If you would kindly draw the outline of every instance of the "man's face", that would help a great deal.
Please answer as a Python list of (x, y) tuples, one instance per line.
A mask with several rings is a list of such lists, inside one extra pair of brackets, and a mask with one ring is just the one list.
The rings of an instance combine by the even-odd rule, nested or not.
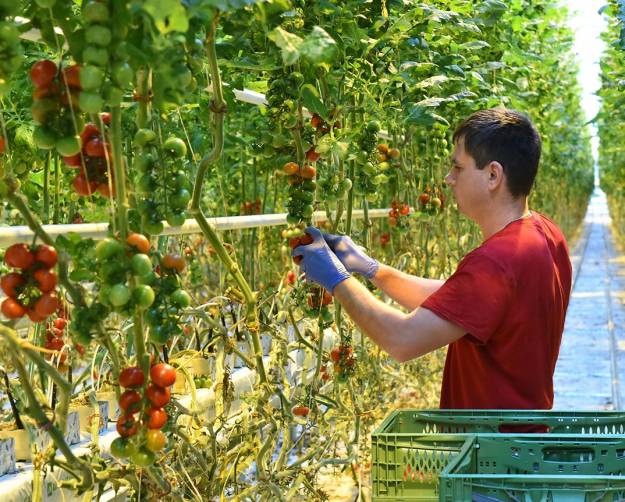
[(464, 139), (460, 138), (456, 141), (454, 150), (451, 157), (451, 168), (445, 178), (446, 184), (451, 188), (457, 203), (460, 212), (473, 219), (479, 214), (483, 206), (487, 201), (489, 196), (488, 183), (488, 169), (478, 169), (474, 159), (464, 150)]

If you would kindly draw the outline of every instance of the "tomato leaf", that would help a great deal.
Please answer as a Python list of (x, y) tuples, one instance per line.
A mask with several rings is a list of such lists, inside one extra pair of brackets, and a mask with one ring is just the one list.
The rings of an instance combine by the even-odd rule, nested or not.
[(186, 10), (180, 2), (176, 0), (146, 0), (143, 5), (143, 9), (153, 17), (156, 26), (160, 32), (164, 34), (172, 31), (187, 32), (189, 24)]
[(285, 65), (292, 65), (300, 58), (300, 49), (303, 43), (303, 39), (294, 34), (288, 32), (280, 27), (277, 27), (268, 34), (268, 38), (274, 42), (281, 50), (282, 59)]
[(304, 105), (311, 113), (315, 113), (319, 114), (322, 118), (327, 118), (328, 114), (328, 110), (327, 109), (321, 100), (315, 87), (311, 84), (304, 84), (300, 89), (300, 94), (302, 101)]
[(332, 37), (324, 30), (320, 26), (315, 26), (312, 31), (303, 41), (300, 47), (300, 54), (311, 62), (314, 63), (330, 63), (334, 57), (336, 52), (336, 43)]

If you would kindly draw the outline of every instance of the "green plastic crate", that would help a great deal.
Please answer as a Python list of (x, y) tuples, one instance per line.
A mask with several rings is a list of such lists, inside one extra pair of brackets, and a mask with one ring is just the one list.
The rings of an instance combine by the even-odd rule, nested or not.
[(454, 458), (440, 475), (440, 502), (623, 502), (625, 498), (625, 438), (621, 436), (570, 436), (551, 435), (519, 436), (478, 434), (464, 444), (461, 452)]
[(438, 478), (440, 473), (460, 451), (466, 440), (476, 433), (497, 433), (502, 426), (543, 425), (548, 429), (549, 433), (586, 435), (591, 434), (620, 434), (625, 432), (625, 412), (569, 412), (521, 410), (412, 410), (396, 410), (387, 417), (372, 435), (372, 500), (377, 501), (402, 501), (433, 502), (438, 501)]

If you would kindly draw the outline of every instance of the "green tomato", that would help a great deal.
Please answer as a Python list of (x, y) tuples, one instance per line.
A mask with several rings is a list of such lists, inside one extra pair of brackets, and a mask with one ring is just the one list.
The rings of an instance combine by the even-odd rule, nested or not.
[(166, 220), (169, 225), (173, 227), (179, 226), (183, 225), (186, 220), (186, 216), (184, 212), (171, 212), (166, 215)]
[(133, 453), (130, 457), (130, 461), (134, 464), (141, 467), (148, 467), (154, 463), (155, 457), (154, 453), (142, 447), (141, 449)]
[(143, 147), (155, 141), (156, 141), (156, 133), (150, 129), (144, 128), (138, 130), (135, 134), (134, 138), (134, 142), (138, 147)]
[(94, 25), (87, 28), (85, 32), (85, 39), (88, 44), (92, 44), (97, 46), (106, 47), (109, 45), (112, 39), (112, 35), (110, 29), (105, 26), (98, 25)]
[(171, 184), (174, 188), (178, 189), (185, 189), (191, 192), (193, 186), (188, 177), (185, 173), (181, 172), (176, 172), (171, 180)]
[(157, 235), (162, 233), (164, 229), (164, 224), (160, 221), (150, 220), (144, 223), (144, 227), (146, 231), (147, 232), (152, 235)]
[(109, 58), (109, 54), (107, 50), (93, 45), (88, 45), (83, 51), (83, 61), (87, 64), (92, 64), (101, 67), (105, 67), (108, 63)]
[(91, 91), (99, 89), (103, 83), (104, 77), (103, 71), (99, 68), (95, 66), (91, 65), (85, 65), (81, 70), (79, 74), (80, 83), (83, 91)]
[(82, 10), (82, 14), (85, 20), (89, 23), (103, 23), (109, 20), (109, 11), (107, 6), (103, 3), (94, 0), (88, 2), (84, 5)]
[(137, 278), (139, 284), (152, 285), (155, 283), (156, 279), (156, 275), (154, 272), (150, 271), (149, 273), (142, 275)]
[(153, 192), (157, 187), (157, 180), (150, 174), (143, 174), (139, 179), (137, 185), (137, 189), (140, 193), (149, 194)]
[(31, 113), (33, 118), (37, 123), (42, 124), (46, 123), (50, 117), (56, 115), (59, 110), (59, 104), (56, 99), (48, 98), (42, 98), (44, 99), (35, 100), (31, 107)]
[(56, 143), (56, 148), (58, 152), (61, 156), (67, 157), (72, 156), (78, 154), (81, 150), (81, 140), (80, 136), (69, 136), (58, 139)]
[(131, 266), (133, 273), (139, 276), (143, 276), (151, 272), (152, 272), (152, 263), (148, 255), (140, 253), (133, 256), (131, 260)]
[(104, 91), (104, 95), (106, 102), (109, 106), (114, 107), (119, 106), (123, 100), (123, 90), (118, 87), (111, 85), (107, 86), (105, 85)]
[(120, 242), (114, 239), (110, 238), (105, 238), (97, 244), (95, 249), (96, 257), (99, 261), (104, 261), (108, 260), (116, 255), (121, 254), (124, 250), (124, 248)]
[(181, 289), (178, 289), (171, 294), (170, 298), (171, 302), (181, 308), (186, 308), (190, 306), (191, 302), (191, 298), (189, 294), (185, 291)]
[(373, 133), (378, 133), (380, 130), (380, 124), (377, 120), (372, 120), (367, 124), (366, 129), (367, 131)]
[(302, 215), (304, 218), (308, 218), (312, 217), (314, 211), (313, 206), (309, 204), (310, 205), (306, 205), (303, 210)]
[(134, 288), (132, 295), (135, 302), (141, 309), (145, 309), (149, 307), (153, 304), (155, 299), (155, 295), (154, 291), (150, 286), (146, 285), (139, 285)]
[(41, 126), (37, 126), (33, 132), (33, 140), (35, 144), (38, 148), (45, 149), (52, 149), (56, 144), (56, 135), (51, 130)]
[(132, 442), (127, 438), (118, 437), (113, 440), (110, 446), (110, 450), (112, 455), (117, 458), (121, 459), (130, 457), (132, 455), (136, 453), (136, 448)]
[(88, 113), (98, 113), (104, 107), (104, 102), (100, 95), (95, 93), (83, 91), (79, 96), (79, 106), (83, 112)]
[(182, 139), (175, 137), (170, 137), (163, 143), (163, 148), (169, 152), (173, 157), (177, 158), (181, 158), (185, 156), (187, 151), (186, 143)]
[(185, 189), (181, 189), (169, 197), (169, 203), (173, 209), (182, 209), (186, 208), (188, 204), (191, 199), (191, 193)]
[(111, 304), (115, 307), (121, 307), (125, 305), (130, 299), (131, 294), (129, 288), (124, 284), (116, 284), (111, 287), (109, 295), (109, 300)]
[(146, 312), (145, 316), (150, 325), (157, 326), (161, 326), (163, 323), (163, 317), (160, 310), (156, 307), (152, 307)]
[(167, 326), (162, 324), (160, 325), (152, 325), (150, 329), (149, 337), (149, 341), (157, 345), (162, 345), (168, 342), (171, 336), (170, 332)]
[(115, 82), (121, 87), (126, 87), (133, 82), (134, 74), (133, 70), (128, 63), (124, 62), (118, 62), (113, 66), (112, 71), (112, 75)]
[(138, 154), (134, 159), (133, 167), (140, 173), (146, 173), (151, 167), (153, 162), (153, 158), (151, 154), (147, 153)]

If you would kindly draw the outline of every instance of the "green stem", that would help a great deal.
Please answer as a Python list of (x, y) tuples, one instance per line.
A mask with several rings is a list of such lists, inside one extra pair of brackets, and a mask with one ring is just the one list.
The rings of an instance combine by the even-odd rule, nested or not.
[(120, 240), (125, 243), (128, 233), (128, 227), (127, 212), (129, 207), (126, 189), (126, 180), (123, 155), (122, 154), (122, 137), (121, 114), (121, 108), (119, 106), (111, 108), (111, 124), (110, 135), (112, 142), (112, 168), (114, 176), (114, 183), (116, 203), (116, 213)]
[(43, 195), (43, 205), (44, 219), (46, 223), (50, 223), (50, 203), (49, 184), (50, 172), (51, 156), (51, 152), (48, 152), (44, 166)]

